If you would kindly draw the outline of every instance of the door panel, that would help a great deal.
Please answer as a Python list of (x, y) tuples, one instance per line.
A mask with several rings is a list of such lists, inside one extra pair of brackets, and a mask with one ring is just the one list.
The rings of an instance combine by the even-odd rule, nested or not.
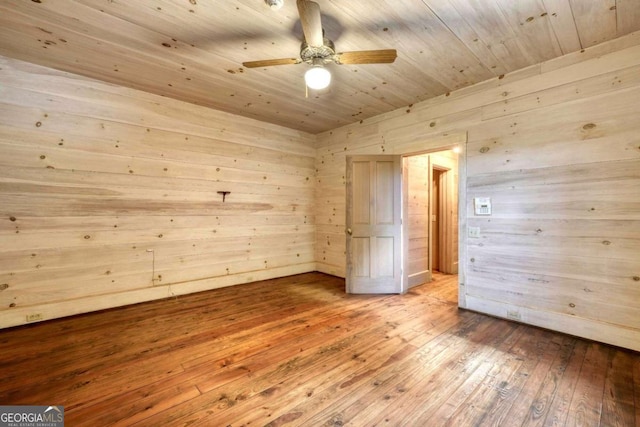
[(377, 274), (380, 277), (384, 277), (393, 278), (394, 272), (394, 267), (393, 263), (394, 255), (394, 237), (377, 237), (375, 241), (377, 246), (376, 250), (377, 260), (376, 258)]
[(401, 209), (402, 197), (401, 180), (402, 174), (400, 156), (348, 156), (347, 161), (347, 216), (346, 220), (347, 230), (347, 293), (402, 293), (402, 254)]
[(362, 238), (356, 237), (352, 239), (352, 252), (354, 269), (353, 273), (355, 277), (368, 277), (370, 274), (370, 238)]
[(366, 162), (355, 162), (353, 165), (353, 170), (352, 185), (358, 186), (353, 189), (353, 224), (370, 224), (370, 165)]
[(394, 187), (394, 178), (393, 174), (395, 164), (391, 161), (380, 160), (375, 162), (375, 186), (376, 190), (375, 195), (376, 219), (375, 223), (378, 225), (388, 224), (393, 226), (395, 218), (395, 206), (393, 205)]

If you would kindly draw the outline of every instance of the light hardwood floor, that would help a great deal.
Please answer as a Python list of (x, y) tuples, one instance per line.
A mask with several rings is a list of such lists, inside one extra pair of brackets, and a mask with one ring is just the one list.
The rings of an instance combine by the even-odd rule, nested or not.
[(541, 425), (548, 426), (640, 426), (640, 354), (581, 339), (456, 309), (456, 276), (436, 275), (433, 283), (418, 286), (405, 295), (357, 296), (344, 294), (344, 280), (314, 273), (243, 285), (0, 331), (0, 404), (64, 405), (67, 426), (135, 425), (140, 426), (297, 426), (441, 426)]

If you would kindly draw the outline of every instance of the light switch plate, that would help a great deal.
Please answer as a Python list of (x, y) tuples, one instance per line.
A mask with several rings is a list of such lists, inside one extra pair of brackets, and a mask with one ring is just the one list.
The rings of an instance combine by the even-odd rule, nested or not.
[(473, 238), (479, 238), (480, 236), (480, 228), (478, 227), (468, 227), (468, 237)]

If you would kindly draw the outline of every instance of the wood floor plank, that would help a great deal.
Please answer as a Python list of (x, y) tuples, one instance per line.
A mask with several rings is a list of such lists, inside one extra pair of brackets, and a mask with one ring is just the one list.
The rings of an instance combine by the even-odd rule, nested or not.
[(566, 366), (559, 379), (555, 376), (549, 379), (552, 382), (558, 381), (555, 396), (548, 404), (548, 411), (543, 425), (546, 427), (553, 427), (564, 426), (568, 413), (569, 406), (571, 402), (575, 388), (587, 349), (587, 342), (578, 340), (573, 345), (572, 352)]
[[(51, 336), (59, 338), (55, 342), (54, 351), (63, 351), (69, 354), (76, 354), (76, 362), (62, 366), (56, 362), (65, 362), (61, 359), (50, 360), (49, 367), (60, 375), (68, 374), (68, 370), (89, 369), (102, 358), (108, 355), (114, 360), (139, 357), (138, 353), (142, 351), (147, 356), (167, 351), (178, 342), (186, 340), (192, 344), (196, 341), (193, 322), (197, 322), (202, 326), (203, 322), (212, 322), (224, 328), (228, 334), (230, 329), (245, 326), (240, 322), (256, 310), (263, 317), (266, 306), (273, 310), (278, 306), (260, 299), (260, 305), (253, 305), (249, 299), (238, 309), (224, 313), (219, 316), (212, 315), (200, 306), (196, 297), (183, 300), (162, 300), (160, 307), (155, 307), (159, 312), (149, 317), (144, 304), (125, 308), (121, 311), (131, 315), (135, 312), (134, 316), (126, 321), (120, 321), (120, 311), (116, 310), (109, 313), (113, 319), (108, 328), (97, 334), (95, 329), (99, 324), (96, 318), (96, 324), (92, 325), (94, 315), (80, 316), (74, 318), (74, 330), (79, 331), (72, 336), (65, 333), (68, 323), (64, 319), (41, 325), (45, 329), (50, 329)], [(29, 361), (41, 356), (37, 353), (24, 355), (19, 352), (22, 343), (16, 342), (12, 348), (18, 353), (6, 355), (15, 359), (20, 354), (20, 364), (14, 365), (9, 375), (22, 377), (21, 387), (31, 380), (36, 385), (42, 380), (32, 372), (25, 378), (25, 372), (19, 368), (26, 365), (26, 372), (30, 369)], [(226, 297), (222, 296), (220, 303), (226, 303), (234, 307), (232, 294)], [(180, 316), (181, 322), (172, 322), (172, 319), (183, 311), (185, 307), (190, 307), (184, 316)], [(172, 328), (172, 334), (166, 335), (164, 325)], [(207, 341), (211, 341), (211, 330), (205, 332)], [(276, 291), (270, 298), (283, 298)], [(142, 338), (139, 334), (139, 328), (147, 332)], [(230, 317), (231, 312), (233, 317), (225, 321), (223, 316)], [(213, 328), (214, 333), (219, 335), (218, 328)], [(137, 328), (131, 328), (130, 324), (135, 324)]]
[[(297, 414), (298, 419), (305, 413), (312, 412), (304, 403), (299, 407), (301, 397), (314, 397), (315, 401), (329, 387), (338, 387), (327, 394), (330, 400), (335, 397), (335, 393), (365, 379), (373, 374), (374, 370), (368, 360), (381, 360), (383, 365), (394, 363), (406, 357), (407, 353), (418, 347), (420, 342), (426, 342), (431, 340), (439, 334), (434, 330), (441, 327), (444, 322), (438, 324), (431, 329), (419, 327), (422, 319), (417, 318), (396, 326), (392, 324), (392, 330), (384, 336), (384, 340), (367, 342), (358, 352), (344, 354), (341, 359), (333, 358), (332, 362), (335, 367), (321, 376), (314, 370), (307, 370), (303, 373), (299, 372), (292, 381), (285, 380), (279, 384), (283, 392), (276, 402), (257, 402), (248, 413), (246, 408), (239, 406), (234, 407), (234, 411), (228, 411), (224, 417), (233, 417), (236, 421), (235, 425), (250, 424), (270, 416), (275, 413), (284, 414)], [(453, 307), (447, 306), (430, 304), (426, 309), (430, 309), (432, 314), (436, 314), (436, 310), (442, 310), (451, 313)]]
[(520, 338), (509, 351), (508, 357), (500, 359), (489, 372), (482, 383), (469, 397), (466, 404), (461, 406), (460, 411), (450, 418), (447, 425), (457, 426), (462, 425), (471, 425), (475, 423), (491, 425), (499, 425), (504, 422), (506, 416), (529, 376), (539, 362), (539, 354), (549, 346), (549, 332), (537, 330)]
[[(549, 409), (549, 403), (553, 401), (557, 389), (557, 385), (565, 370), (570, 359), (576, 339), (564, 335), (558, 342), (551, 340), (551, 348), (547, 350), (533, 373), (529, 376), (528, 383), (522, 390), (506, 418), (524, 419), (522, 426), (538, 426), (543, 424)], [(539, 389), (535, 388), (539, 383)]]
[[(477, 368), (483, 358), (488, 357), (509, 335), (500, 321), (493, 324), (479, 325), (477, 329), (462, 337), (458, 346), (452, 345), (442, 354), (420, 365), (419, 370), (403, 376), (396, 376), (385, 386), (379, 386), (360, 398), (344, 412), (344, 417), (355, 421), (349, 425), (375, 425), (379, 424), (400, 425), (411, 423), (418, 425), (427, 425), (420, 419), (421, 415), (432, 410), (444, 401), (451, 390), (455, 390), (464, 379)], [(430, 384), (441, 384), (441, 387), (433, 388)], [(411, 414), (411, 419), (405, 419), (406, 414)]]
[[(282, 344), (314, 334), (323, 329), (333, 328), (342, 323), (347, 319), (348, 306), (341, 305), (333, 309), (321, 309), (303, 312), (306, 318), (295, 315), (289, 316), (286, 322), (278, 322), (268, 321), (262, 325), (240, 331), (236, 333), (226, 335), (221, 339), (215, 340), (216, 348), (211, 349), (211, 341), (205, 342), (201, 345), (191, 346), (187, 344), (175, 349), (183, 356), (182, 366), (188, 369), (202, 365), (210, 365), (214, 363), (219, 363), (221, 367), (231, 364), (232, 360), (237, 361), (269, 349), (276, 343)], [(350, 310), (349, 316), (367, 313), (354, 306)], [(323, 321), (312, 321), (314, 315)], [(246, 342), (251, 342), (251, 346), (247, 346)]]
[[(465, 342), (455, 332), (462, 334), (477, 328), (489, 328), (489, 324), (480, 325), (471, 318), (457, 325), (424, 346), (415, 348), (401, 359), (396, 360), (392, 363), (383, 363), (373, 369), (348, 379), (340, 384), (340, 389), (330, 388), (327, 392), (324, 408), (311, 418), (304, 421), (311, 425), (323, 425), (337, 422), (344, 423), (353, 420), (359, 422), (361, 417), (366, 418), (370, 410), (375, 411), (376, 407), (385, 406), (399, 394), (405, 393), (408, 389), (412, 379), (418, 379), (425, 373), (430, 372), (441, 363), (445, 363), (459, 356), (464, 350)], [(337, 402), (332, 396), (338, 396)]]
[(634, 357), (633, 371), (634, 389), (635, 411), (635, 424), (636, 426), (640, 425), (640, 358)]
[[(462, 410), (461, 406), (465, 404), (473, 392), (481, 385), (491, 369), (499, 360), (502, 354), (507, 353), (512, 346), (527, 332), (522, 325), (514, 324), (508, 326), (514, 329), (501, 344), (495, 348), (495, 353), (494, 357), (488, 357), (480, 358), (480, 365), (452, 392), (444, 397), (444, 402), (439, 403), (431, 408), (426, 408), (417, 420), (433, 423), (440, 426), (450, 424), (450, 420), (454, 415)], [(412, 414), (407, 412), (404, 419), (408, 422), (412, 419)]]
[[(265, 330), (260, 327), (256, 327), (261, 337), (244, 334), (231, 341), (233, 345), (228, 345), (227, 341), (219, 342), (214, 342), (216, 348), (210, 350), (211, 357), (201, 357), (196, 359), (196, 363), (187, 363), (189, 370), (177, 380), (185, 380), (189, 378), (196, 384), (204, 377), (211, 376), (211, 372), (218, 372), (214, 377), (219, 387), (238, 378), (244, 377), (249, 369), (257, 369), (256, 364), (252, 365), (251, 356), (257, 356), (259, 361), (269, 366), (269, 362), (263, 360), (266, 356), (259, 353), (275, 347), (293, 348), (291, 340), (302, 337), (311, 336), (315, 333), (347, 326), (345, 322), (349, 317), (358, 318), (357, 314), (366, 313), (357, 307), (343, 304), (335, 314), (331, 309), (325, 309), (324, 315), (329, 315), (328, 319), (311, 310), (307, 312), (308, 319), (302, 319), (296, 316), (292, 316), (293, 322), (299, 331), (291, 331), (287, 321), (281, 326)], [(367, 319), (359, 317), (358, 322), (366, 321)], [(295, 349), (302, 343), (297, 340)], [(252, 344), (249, 348), (245, 347), (248, 343)], [(201, 389), (207, 389), (201, 385)], [(378, 299), (379, 304), (382, 299)]]
[(344, 292), (344, 280), (319, 273), (309, 273), (98, 312), (0, 331), (0, 404), (56, 404), (65, 406), (66, 424), (77, 426), (246, 426), (375, 425), (482, 426), (486, 425), (613, 426), (640, 425), (640, 354), (468, 311), (457, 309), (457, 276), (434, 273), (435, 281), (414, 287), (405, 295), (349, 295)]
[[(425, 329), (412, 324), (411, 319), (407, 317), (407, 322), (400, 324), (394, 321), (384, 321), (384, 327), (379, 334), (373, 330), (368, 331), (366, 338), (360, 334), (346, 337), (343, 341), (334, 342), (332, 346), (319, 349), (324, 361), (326, 357), (333, 353), (332, 364), (341, 366), (348, 361), (361, 358), (360, 351), (366, 350), (370, 346), (390, 339), (399, 334), (403, 334), (401, 343), (412, 345), (408, 340), (410, 335), (416, 336), (417, 331), (424, 331)], [(317, 365), (316, 360), (320, 355), (311, 353), (307, 356), (302, 351), (299, 355), (301, 359), (295, 361), (295, 364), (286, 366), (286, 371), (295, 371), (294, 380), (299, 381), (301, 377), (305, 379), (305, 374), (313, 376), (317, 375)], [(273, 394), (272, 381), (268, 377), (272, 374), (268, 373), (262, 378), (255, 378), (250, 386), (255, 390), (268, 390)], [(277, 385), (278, 396), (285, 392), (289, 382), (287, 376), (279, 372), (276, 376), (281, 380)], [(385, 318), (394, 318), (383, 310), (384, 307), (378, 307), (374, 312)], [(386, 309), (404, 310), (406, 306), (395, 303)], [(279, 404), (277, 407), (268, 406), (268, 413), (283, 411)], [(307, 392), (318, 396), (320, 390), (313, 388)], [(427, 340), (429, 335), (423, 333), (420, 338)], [(232, 388), (236, 394), (239, 386), (234, 384)], [(217, 416), (233, 416), (226, 412)], [(266, 379), (267, 383), (262, 386), (258, 384)], [(332, 375), (333, 383), (337, 384), (337, 379)], [(400, 350), (396, 349), (394, 354), (396, 358)], [(262, 391), (259, 395), (254, 392), (256, 398), (263, 395)], [(265, 407), (262, 403), (253, 407)], [(443, 307), (450, 311), (451, 305)], [(369, 323), (366, 319), (362, 319), (364, 324)], [(342, 329), (348, 329), (350, 325), (348, 324)], [(242, 410), (237, 405), (234, 410)], [(428, 307), (421, 307), (426, 311)], [(306, 411), (299, 411), (295, 413), (302, 413)], [(436, 310), (432, 314), (437, 314)], [(215, 391), (219, 393), (220, 389)], [(282, 398), (277, 401), (281, 402)], [(251, 409), (250, 405), (247, 409)]]
[(634, 400), (633, 363), (633, 359), (629, 352), (623, 351), (609, 352), (609, 359), (607, 365), (607, 373), (605, 383), (604, 401), (602, 411), (601, 424), (607, 426), (627, 426), (634, 425), (635, 421)]
[(171, 387), (165, 387), (159, 381), (142, 389), (136, 389), (132, 393), (114, 394), (113, 397), (75, 412), (74, 417), (81, 420), (85, 424), (91, 424), (97, 426), (111, 425), (115, 426), (119, 425), (126, 426), (145, 419), (154, 414), (163, 412), (190, 400), (201, 394), (195, 386), (185, 384)]
[[(331, 357), (342, 351), (357, 351), (357, 345), (367, 340), (375, 340), (385, 336), (393, 326), (373, 321), (378, 316), (390, 316), (402, 307), (396, 305), (391, 305), (384, 307), (377, 307), (367, 313), (361, 312), (359, 316), (352, 314), (338, 327), (326, 328), (315, 333), (300, 338), (282, 346), (274, 346), (270, 349), (240, 363), (233, 363), (220, 369), (214, 367), (206, 367), (199, 371), (197, 386), (204, 393), (169, 416), (163, 414), (144, 422), (154, 424), (166, 422), (175, 423), (191, 423), (208, 415), (215, 415), (216, 419), (226, 419), (225, 412), (239, 402), (248, 400), (262, 393), (272, 395), (278, 384), (299, 371), (311, 369), (327, 357)], [(359, 330), (354, 327), (359, 324), (365, 324), (370, 326)], [(385, 298), (379, 298), (380, 306), (384, 304)]]
[(604, 390), (607, 371), (606, 367), (609, 353), (612, 349), (606, 346), (596, 343), (590, 343), (586, 353), (573, 396), (568, 415), (565, 425), (570, 427), (579, 426), (601, 426), (601, 420)]

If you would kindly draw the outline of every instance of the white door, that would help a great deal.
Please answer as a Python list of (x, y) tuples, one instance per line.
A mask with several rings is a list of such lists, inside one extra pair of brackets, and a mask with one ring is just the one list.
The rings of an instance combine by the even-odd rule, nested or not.
[(402, 222), (401, 218), (402, 192), (401, 181), (402, 177), (401, 156), (371, 155), (373, 156), (347, 156), (347, 200), (346, 237), (347, 261), (346, 284), (348, 293), (382, 294), (403, 292), (402, 275)]

